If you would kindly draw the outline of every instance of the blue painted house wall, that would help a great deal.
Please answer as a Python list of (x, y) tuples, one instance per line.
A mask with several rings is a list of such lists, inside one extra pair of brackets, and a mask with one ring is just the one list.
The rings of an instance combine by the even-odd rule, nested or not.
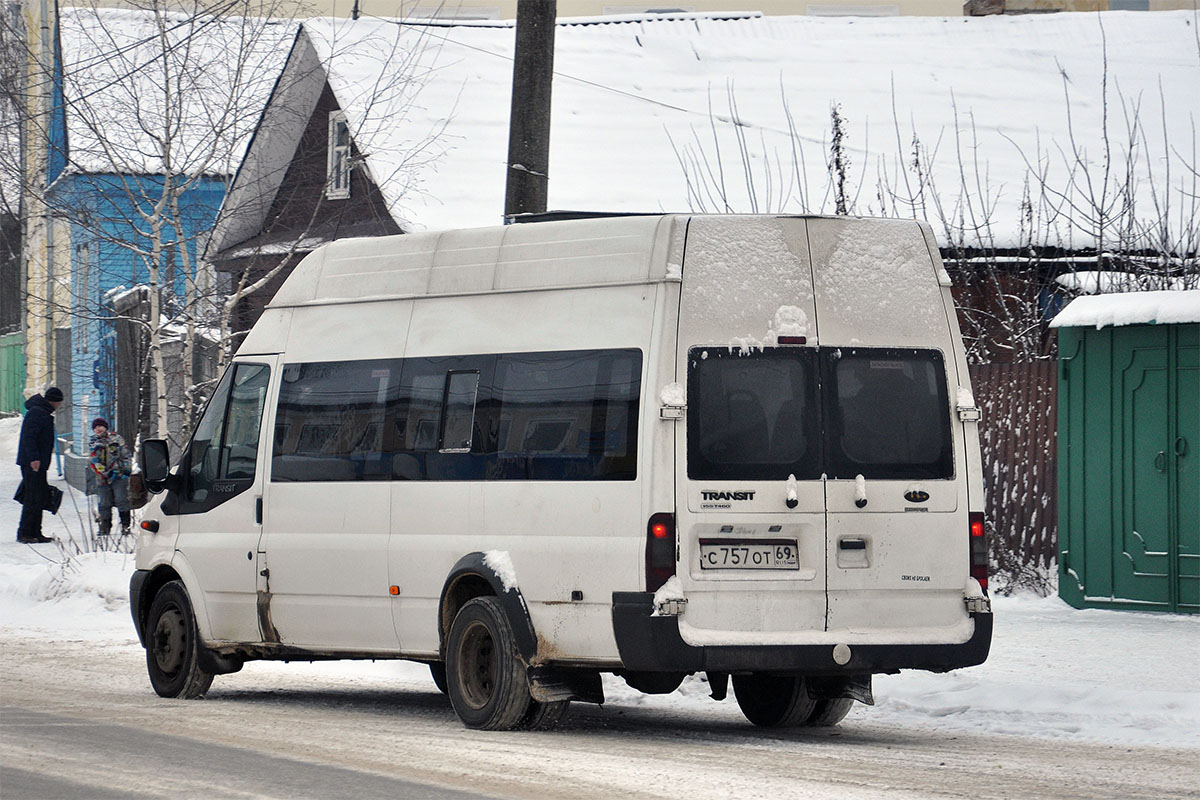
[[(47, 193), (47, 201), (60, 219), (69, 220), (73, 325), (71, 361), (73, 422), (71, 426), (74, 452), (85, 453), (92, 417), (114, 418), (116, 330), (104, 296), (114, 289), (148, 283), (150, 274), (148, 259), (152, 244), (139, 209), (148, 210), (162, 193), (162, 176), (136, 176), (109, 174), (67, 174), (61, 174)], [(212, 228), (226, 188), (224, 179), (214, 177), (199, 180), (179, 198), (183, 238), (193, 264), (197, 256), (197, 237)], [(164, 241), (175, 246), (165, 248), (159, 274), (161, 283), (168, 279), (171, 255), (174, 262), (174, 295), (182, 298), (184, 291), (183, 261), (173, 229), (163, 230)]]
[[(69, 224), (69, 241), (56, 246), (69, 247), (72, 318), (70, 365), (73, 420), (59, 422), (60, 431), (71, 431), (74, 452), (86, 453), (91, 419), (97, 416), (114, 417), (116, 329), (103, 297), (113, 289), (148, 283), (150, 267), (141, 251), (150, 251), (151, 245), (143, 215), (162, 194), (163, 176), (70, 171), (70, 143), (68, 139), (60, 28), (56, 17), (54, 33), (54, 55), (50, 121), (45, 142), (47, 189), (45, 199), (54, 217)], [(182, 235), (194, 265), (197, 254), (196, 237), (212, 229), (227, 186), (224, 177), (208, 177), (199, 179), (179, 200)], [(175, 295), (182, 296), (184, 289), (183, 269), (175, 269)], [(173, 242), (176, 232), (164, 230), (164, 241)], [(160, 265), (160, 282), (165, 280), (166, 261)], [(175, 265), (182, 266), (182, 256), (175, 251)]]

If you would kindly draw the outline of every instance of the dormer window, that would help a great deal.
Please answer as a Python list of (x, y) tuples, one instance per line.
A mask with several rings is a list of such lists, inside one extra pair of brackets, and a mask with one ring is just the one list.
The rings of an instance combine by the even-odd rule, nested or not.
[(351, 149), (351, 142), (349, 129), (344, 112), (338, 111), (330, 113), (329, 123), (326, 198), (331, 199), (346, 199), (350, 197)]

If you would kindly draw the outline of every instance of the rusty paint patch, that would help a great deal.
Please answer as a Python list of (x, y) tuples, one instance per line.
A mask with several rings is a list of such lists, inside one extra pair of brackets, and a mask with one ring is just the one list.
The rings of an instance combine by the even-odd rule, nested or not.
[(561, 651), (541, 634), (537, 634), (537, 649), (535, 655), (529, 662), (530, 666), (536, 666), (550, 663), (561, 656)]
[(272, 622), (270, 613), (271, 593), (260, 591), (257, 595), (257, 610), (260, 632), (264, 642), (275, 643), (281, 643), (279, 634)]

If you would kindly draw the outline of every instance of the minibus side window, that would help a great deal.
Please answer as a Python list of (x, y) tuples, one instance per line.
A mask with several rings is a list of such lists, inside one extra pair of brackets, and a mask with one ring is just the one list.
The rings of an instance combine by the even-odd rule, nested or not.
[(272, 457), (272, 481), (435, 480), (632, 480), (636, 475), (638, 407), (641, 388), (641, 350), (631, 349), (422, 357), (403, 359), (285, 364), (282, 370)]
[(485, 476), (490, 426), (488, 422), (490, 383), (496, 357), (492, 355), (463, 355), (457, 356), (416, 357), (403, 360), (403, 369), (395, 403), (389, 410), (389, 428), (397, 432), (397, 438), (389, 453), (392, 480), (482, 480)]
[(869, 479), (949, 478), (953, 476), (952, 445), (945, 368), (941, 353), (934, 350), (909, 350), (874, 348), (842, 348), (826, 352), (827, 385), (825, 393), (830, 423), (827, 437), (830, 477), (849, 480), (859, 474)]
[(205, 502), (212, 483), (217, 478), (220, 435), (224, 422), (229, 387), (238, 364), (225, 373), (209, 401), (202, 417), (194, 432), (186, 457), (187, 471), (187, 484), (185, 488), (185, 497), (188, 502)]
[(255, 476), (262, 415), (268, 386), (269, 372), (267, 367), (259, 365), (239, 365), (232, 386), (223, 441), (220, 479), (252, 480)]
[(636, 476), (638, 406), (641, 388), (641, 351), (633, 349), (504, 354), (499, 357), (496, 369), (496, 453), (487, 477), (494, 480), (633, 480)]
[(443, 453), (466, 453), (471, 452), (475, 422), (475, 412), (479, 383), (479, 371), (452, 371), (447, 373), (445, 393), (442, 431), (439, 451)]
[(399, 389), (401, 363), (400, 359), (372, 359), (363, 361), (294, 363), (285, 365), (282, 370), (276, 419), (271, 478), (274, 482), (317, 481), (389, 480), (391, 467), (386, 452), (394, 438), (387, 435), (394, 427), (385, 424), (389, 406), (394, 405)]
[[(208, 405), (192, 439), (186, 458), (186, 484), (180, 513), (194, 513), (209, 509), (235, 496), (250, 486), (255, 476), (261, 421), (269, 379), (269, 368), (264, 365), (239, 363), (226, 372)], [(216, 483), (223, 483), (221, 492), (212, 492)]]

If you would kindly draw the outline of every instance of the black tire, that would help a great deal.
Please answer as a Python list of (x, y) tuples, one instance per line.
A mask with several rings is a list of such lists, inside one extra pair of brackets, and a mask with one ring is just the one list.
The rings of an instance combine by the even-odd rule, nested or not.
[(809, 727), (830, 727), (835, 726), (843, 720), (851, 709), (854, 701), (850, 698), (818, 699), (813, 711), (803, 724)]
[(445, 695), (447, 692), (447, 674), (445, 662), (430, 662), (429, 667), (432, 679), (439, 691)]
[(152, 686), (159, 696), (189, 699), (203, 696), (213, 682), (213, 674), (200, 668), (198, 656), (200, 645), (193, 609), (181, 581), (171, 581), (161, 588), (151, 604), (146, 627), (146, 651), (148, 672)]
[(804, 724), (813, 714), (817, 701), (809, 696), (803, 677), (777, 676), (757, 673), (749, 675), (733, 675), (732, 680), (736, 700), (743, 713), (749, 721), (758, 726), (778, 728), (794, 727)]
[(545, 703), (533, 700), (526, 713), (517, 727), (526, 730), (550, 730), (558, 726), (567, 713), (570, 702), (569, 700), (549, 702)]
[(525, 666), (517, 653), (511, 628), (499, 601), (493, 596), (473, 598), (461, 608), (451, 626), (447, 642), (447, 692), (455, 712), (468, 728), (489, 730), (508, 730), (520, 727), (532, 703)]

